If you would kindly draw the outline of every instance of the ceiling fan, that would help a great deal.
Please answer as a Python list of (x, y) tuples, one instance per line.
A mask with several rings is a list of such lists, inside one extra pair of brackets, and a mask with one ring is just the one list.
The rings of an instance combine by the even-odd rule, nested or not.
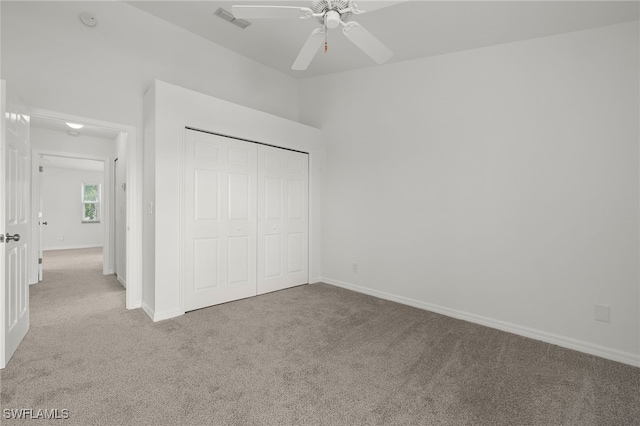
[(356, 0), (312, 0), (311, 7), (252, 5), (236, 5), (232, 7), (233, 15), (239, 19), (286, 18), (308, 19), (314, 18), (323, 26), (314, 30), (306, 41), (292, 66), (293, 70), (306, 70), (319, 48), (324, 43), (324, 51), (328, 50), (327, 38), (328, 30), (342, 26), (343, 34), (358, 47), (380, 65), (390, 59), (393, 54), (389, 49), (367, 30), (355, 21), (351, 21), (352, 16), (363, 13), (356, 4)]

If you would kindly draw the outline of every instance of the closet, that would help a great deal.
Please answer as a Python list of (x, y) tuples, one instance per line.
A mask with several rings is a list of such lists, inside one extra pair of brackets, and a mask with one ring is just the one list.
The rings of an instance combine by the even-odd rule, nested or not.
[(308, 283), (308, 154), (236, 139), (200, 131), (187, 129), (185, 133), (183, 215), (183, 284), (184, 310), (188, 311), (226, 302)]

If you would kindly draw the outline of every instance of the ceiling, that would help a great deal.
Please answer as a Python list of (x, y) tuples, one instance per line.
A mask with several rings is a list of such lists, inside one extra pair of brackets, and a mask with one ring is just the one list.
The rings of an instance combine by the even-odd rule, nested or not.
[(40, 128), (68, 133), (71, 131), (79, 133), (75, 136), (83, 135), (105, 139), (114, 140), (120, 132), (118, 131), (101, 127), (89, 125), (82, 123), (74, 123), (77, 124), (82, 124), (85, 126), (79, 130), (72, 129), (66, 125), (65, 121), (50, 118), (35, 116), (31, 116), (30, 119), (31, 126)]
[[(639, 3), (635, 1), (450, 1), (387, 1), (361, 0), (356, 2), (361, 10), (379, 9), (352, 17), (395, 52), (390, 62), (396, 62), (563, 33), (639, 19)], [(290, 0), (270, 1), (164, 1), (128, 1), (131, 5), (210, 40), (267, 66), (297, 78), (303, 78), (374, 66), (374, 62), (344, 37), (339, 29), (329, 31), (329, 53), (318, 53), (306, 71), (295, 71), (290, 68), (311, 31), (319, 26), (316, 20), (282, 19), (253, 19), (251, 25), (244, 30), (214, 15), (219, 6), (230, 12), (233, 4), (251, 4), (301, 6), (309, 7), (311, 2)]]
[(48, 155), (42, 155), (39, 164), (45, 168), (56, 168), (78, 170), (96, 172), (103, 172), (104, 168), (104, 161), (82, 159)]

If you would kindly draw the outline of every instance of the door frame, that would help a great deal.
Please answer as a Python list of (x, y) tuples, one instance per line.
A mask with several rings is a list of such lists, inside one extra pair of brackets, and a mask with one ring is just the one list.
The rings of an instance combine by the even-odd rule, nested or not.
[[(41, 230), (38, 229), (41, 219), (38, 214), (41, 197), (41, 178), (39, 170), (41, 156), (52, 156), (66, 158), (99, 161), (103, 163), (102, 197), (103, 245), (103, 274), (106, 275), (114, 273), (114, 239), (111, 234), (115, 224), (113, 213), (113, 186), (110, 178), (113, 174), (113, 170), (110, 166), (110, 158), (76, 153), (70, 153), (38, 149), (31, 149), (32, 159), (31, 172), (32, 204), (31, 214), (32, 218), (32, 243), (33, 251), (40, 249), (40, 245), (35, 238), (40, 236)], [(30, 253), (32, 261), (37, 258), (37, 253)], [(39, 281), (34, 281), (32, 276), (29, 284), (35, 284)], [(34, 269), (33, 267), (29, 274), (33, 273)]]
[[(142, 207), (143, 203), (142, 196), (142, 176), (143, 168), (142, 145), (138, 139), (136, 126), (111, 122), (89, 117), (75, 115), (37, 108), (29, 108), (30, 115), (40, 117), (64, 121), (79, 122), (89, 125), (111, 129), (127, 135), (126, 149), (127, 157), (126, 173), (127, 191), (126, 224), (127, 228), (126, 239), (126, 262), (125, 271), (127, 279), (126, 296), (126, 309), (134, 309), (142, 307)], [(107, 167), (111, 168), (108, 160), (105, 164), (105, 175)]]
[[(116, 156), (111, 163), (113, 164), (112, 171), (112, 192), (113, 206), (112, 210), (113, 214), (113, 227), (112, 231), (113, 241), (113, 273), (121, 284), (126, 288), (126, 284), (118, 274), (118, 259), (119, 255), (118, 250), (118, 230), (119, 232), (118, 223), (119, 214), (118, 191), (118, 157)], [(120, 226), (127, 225), (126, 224), (120, 224)]]
[[(5, 80), (0, 80), (0, 165), (2, 165), (2, 172), (0, 172), (0, 223), (2, 227), (2, 232), (4, 232), (6, 209), (6, 182), (4, 169), (6, 162), (6, 137), (5, 133), (6, 93), (6, 84)], [(4, 368), (7, 361), (4, 359), (5, 355), (5, 315), (4, 311), (5, 303), (5, 274), (4, 270), (5, 264), (5, 245), (4, 240), (0, 242), (0, 261), (2, 266), (2, 270), (0, 274), (0, 304), (3, 310), (0, 316), (0, 368)]]

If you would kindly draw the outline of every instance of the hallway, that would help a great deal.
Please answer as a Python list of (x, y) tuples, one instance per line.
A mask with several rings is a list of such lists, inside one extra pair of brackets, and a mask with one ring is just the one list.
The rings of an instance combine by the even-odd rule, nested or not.
[(103, 255), (101, 247), (97, 248), (66, 250), (46, 251), (43, 258), (44, 275), (43, 281), (30, 287), (30, 320), (31, 328), (35, 327), (55, 324), (73, 320), (80, 320), (84, 317), (115, 309), (125, 309), (125, 288), (119, 283), (114, 275), (103, 275), (102, 270)]

